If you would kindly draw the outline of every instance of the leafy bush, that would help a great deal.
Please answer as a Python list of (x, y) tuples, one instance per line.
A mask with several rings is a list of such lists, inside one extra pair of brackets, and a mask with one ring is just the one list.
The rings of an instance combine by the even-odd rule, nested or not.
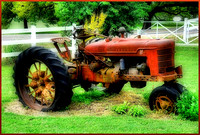
[(147, 112), (147, 110), (141, 106), (139, 105), (134, 105), (130, 107), (128, 111), (128, 115), (135, 116), (135, 117), (139, 117), (144, 116)]
[(177, 111), (180, 116), (185, 119), (191, 120), (193, 121), (198, 120), (198, 107), (199, 107), (198, 103), (198, 99), (195, 95), (194, 97), (194, 94), (188, 91), (186, 91), (182, 93), (182, 96), (181, 94), (179, 101), (178, 99), (176, 106), (177, 104)]
[(97, 100), (98, 100), (102, 99), (105, 95), (106, 94), (102, 91), (97, 90), (93, 90), (93, 91), (84, 92), (82, 93), (74, 92), (74, 94), (72, 98), (72, 101), (75, 102), (84, 102), (85, 104), (89, 104), (94, 101)]
[(119, 114), (126, 114), (128, 110), (129, 106), (129, 104), (131, 103), (125, 102), (124, 103), (117, 106), (113, 106), (112, 109), (112, 111), (114, 111)]
[(124, 102), (124, 103), (117, 106), (117, 105), (112, 107), (112, 111), (116, 112), (118, 114), (127, 114), (132, 116), (139, 117), (144, 116), (147, 112), (147, 110), (141, 106), (139, 105), (128, 106), (131, 104), (127, 102)]

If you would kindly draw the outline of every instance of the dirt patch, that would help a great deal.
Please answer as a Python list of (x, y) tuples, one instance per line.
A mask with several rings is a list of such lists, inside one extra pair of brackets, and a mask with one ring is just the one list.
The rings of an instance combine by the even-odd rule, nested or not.
[[(84, 103), (73, 103), (73, 102), (69, 105), (68, 110), (53, 112), (44, 112), (38, 111), (31, 109), (26, 108), (22, 106), (22, 104), (18, 101), (17, 100), (9, 103), (6, 105), (5, 106), (5, 110), (6, 112), (10, 112), (21, 115), (40, 116), (54, 116), (58, 117), (77, 116), (102, 116), (115, 115), (117, 114), (112, 111), (111, 110), (112, 106), (117, 105), (124, 103), (124, 101), (126, 101), (130, 103), (130, 105), (141, 105), (147, 108), (148, 109), (149, 108), (148, 103), (146, 103), (142, 96), (143, 95), (136, 94), (133, 92), (128, 92), (122, 91), (118, 94), (109, 96), (110, 97), (106, 97), (100, 100), (95, 101), (88, 105)], [(145, 116), (146, 118), (159, 119), (165, 120), (167, 119), (171, 119), (171, 116), (160, 112), (154, 112), (149, 110), (149, 113)]]
[(14, 101), (10, 103), (8, 103), (5, 107), (5, 111), (15, 113), (21, 115), (41, 116), (70, 116), (74, 115), (79, 116), (91, 116), (89, 115), (96, 116), (100, 116), (111, 115), (114, 113), (111, 111), (111, 107), (114, 105), (116, 105), (124, 103), (124, 101), (126, 101), (132, 104), (135, 104), (146, 105), (142, 96), (134, 93), (135, 92), (126, 92), (122, 91), (118, 94), (109, 96), (110, 97), (106, 97), (101, 100), (92, 102), (92, 103), (88, 105), (84, 103), (72, 103), (69, 105), (69, 109), (64, 111), (50, 112), (42, 112), (31, 109), (28, 109), (22, 106), (22, 104), (18, 101)]

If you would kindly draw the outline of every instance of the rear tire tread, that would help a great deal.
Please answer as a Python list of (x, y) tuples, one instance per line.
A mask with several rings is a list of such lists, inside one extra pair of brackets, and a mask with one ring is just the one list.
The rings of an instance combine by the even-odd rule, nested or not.
[(53, 52), (42, 47), (31, 47), (20, 54), (17, 59), (15, 63), (14, 70), (13, 79), (14, 77), (14, 85), (16, 88), (16, 94), (18, 95), (19, 99), (19, 100), (24, 106), (28, 106), (24, 101), (20, 93), (20, 85), (22, 85), (19, 80), (24, 79), (24, 75), (23, 74), (30, 66), (32, 64), (36, 61), (40, 61), (44, 63), (49, 69), (53, 75), (56, 87), (56, 92), (54, 100), (51, 106), (47, 108), (43, 108), (40, 110), (45, 111), (50, 111), (50, 110), (54, 111), (62, 109), (69, 105), (71, 101), (71, 98), (73, 94), (71, 86), (71, 84), (67, 70), (65, 66), (58, 56), (56, 56)]

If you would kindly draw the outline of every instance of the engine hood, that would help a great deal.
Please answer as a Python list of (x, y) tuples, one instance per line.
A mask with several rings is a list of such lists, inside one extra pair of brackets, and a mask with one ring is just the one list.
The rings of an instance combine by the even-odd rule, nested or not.
[(89, 44), (85, 47), (84, 51), (86, 55), (91, 55), (91, 54), (99, 56), (117, 56), (120, 54), (125, 54), (123, 55), (130, 54), (135, 54), (140, 50), (150, 50), (154, 49), (158, 50), (159, 49), (170, 48), (174, 48), (175, 44), (173, 40), (169, 39), (141, 39), (123, 38), (114, 38), (110, 41), (102, 41), (96, 42)]

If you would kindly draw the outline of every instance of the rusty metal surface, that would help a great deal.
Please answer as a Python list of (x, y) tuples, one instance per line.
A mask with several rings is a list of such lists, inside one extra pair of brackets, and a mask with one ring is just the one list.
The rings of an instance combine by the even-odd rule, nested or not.
[(165, 113), (166, 111), (169, 115), (174, 109), (174, 102), (166, 96), (159, 96), (156, 98), (155, 105), (157, 110), (159, 111), (160, 110)]
[[(174, 60), (174, 50), (175, 44), (173, 40), (167, 39), (142, 39), (124, 38), (124, 35), (120, 38), (114, 38), (107, 40), (108, 39), (90, 43), (86, 45), (84, 40), (87, 38), (95, 35), (94, 33), (90, 34), (82, 29), (77, 32), (78, 36), (76, 37), (83, 40), (78, 47), (78, 51), (82, 53), (82, 61), (79, 61), (79, 59), (73, 59), (76, 64), (75, 68), (68, 69), (71, 79), (79, 79), (84, 81), (93, 82), (100, 82), (105, 83), (106, 87), (110, 83), (116, 82), (120, 80), (131, 81), (169, 81), (177, 79), (182, 77), (182, 71), (181, 67), (174, 68), (175, 65)], [(119, 71), (119, 65), (115, 64), (107, 64), (106, 60), (110, 57), (145, 57), (146, 59), (145, 64), (150, 70), (148, 75), (140, 74), (137, 70), (133, 70), (128, 69), (129, 72), (134, 71), (134, 74), (130, 74), (123, 72)], [(60, 55), (67, 61), (71, 61), (71, 56), (69, 52), (68, 48), (65, 42), (65, 39), (56, 38), (52, 40)], [(66, 51), (61, 52), (57, 44), (58, 43), (64, 44)]]
[(34, 102), (36, 102), (36, 100), (41, 102), (41, 105), (47, 105), (47, 106), (53, 103), (55, 95), (55, 85), (54, 81), (51, 80), (53, 79), (49, 79), (52, 77), (52, 74), (48, 74), (48, 70), (49, 70), (46, 66), (46, 70), (44, 71), (41, 70), (41, 63), (39, 63), (39, 67), (34, 64), (36, 71), (32, 72), (33, 71), (29, 70), (29, 76), (26, 77), (29, 78), (29, 84), (28, 84), (24, 87), (29, 87), (30, 89), (29, 96), (33, 96), (34, 98)]
[[(120, 75), (118, 71), (116, 69), (112, 68), (105, 68), (101, 69), (97, 72), (94, 72), (92, 71), (90, 66), (89, 65), (85, 65), (80, 69), (79, 73), (81, 73), (81, 79), (87, 81), (94, 82), (98, 82), (111, 83), (116, 82), (120, 80), (133, 81), (156, 81), (154, 82), (161, 81), (170, 81), (175, 80), (178, 78), (182, 78), (182, 74), (179, 73), (179, 74), (176, 73), (168, 75), (156, 76), (146, 75), (140, 74), (142, 75), (137, 75), (135, 74), (139, 72), (134, 71), (134, 74), (126, 74)], [(71, 79), (77, 79), (78, 77), (78, 76), (74, 74), (78, 72), (75, 69), (71, 70), (73, 69), (69, 70), (68, 70), (70, 74), (73, 74)], [(181, 67), (176, 67), (181, 71), (183, 71), (179, 68)]]
[(51, 42), (56, 42), (60, 44), (62, 44), (66, 42), (64, 41), (68, 41), (69, 43), (70, 39), (65, 37), (66, 38), (54, 38), (50, 39), (53, 41)]
[(156, 49), (169, 48), (174, 46), (174, 42), (173, 40), (165, 39), (158, 40), (154, 39), (139, 39), (121, 38), (113, 38), (110, 42), (103, 41), (92, 43), (90, 44), (85, 47), (85, 54), (90, 55), (88, 52), (98, 56), (118, 56), (119, 54), (123, 54), (126, 56), (127, 54), (132, 55), (137, 53), (139, 49), (140, 50), (149, 50)]
[(159, 76), (143, 75), (133, 75), (125, 74), (121, 76), (119, 75), (114, 76), (116, 77), (116, 80), (120, 80), (133, 81), (157, 81), (155, 82), (160, 81), (169, 81), (174, 80), (178, 78), (180, 78), (182, 77), (176, 74), (163, 76)]
[[(61, 57), (67, 61), (71, 62), (72, 59), (71, 58), (70, 50), (69, 50), (65, 41), (69, 42), (71, 40), (68, 38), (52, 38), (54, 39), (50, 39), (53, 41), (54, 45), (56, 48)], [(63, 44), (63, 45), (65, 49), (65, 51), (61, 51), (60, 46), (59, 48), (58, 44)]]

